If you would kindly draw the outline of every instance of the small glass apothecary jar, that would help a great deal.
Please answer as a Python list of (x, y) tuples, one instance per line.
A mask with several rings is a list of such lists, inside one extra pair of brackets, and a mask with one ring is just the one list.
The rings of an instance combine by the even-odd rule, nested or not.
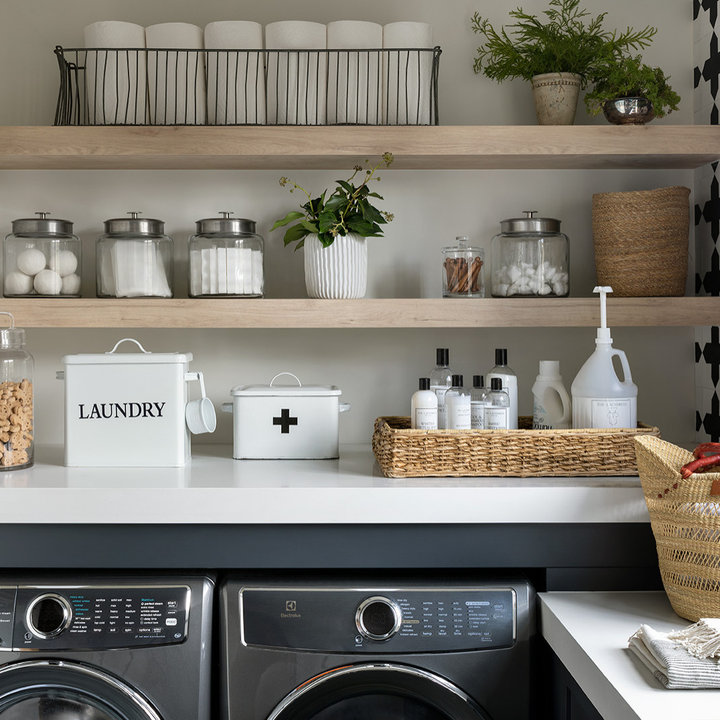
[(115, 218), (104, 221), (105, 233), (98, 238), (96, 249), (96, 277), (98, 297), (130, 298), (135, 297), (162, 297), (169, 298), (173, 296), (173, 239), (164, 233), (164, 221), (139, 217), (139, 213), (132, 211), (129, 218)]
[(9, 318), (9, 327), (0, 327), (0, 471), (14, 470), (28, 467), (33, 464), (33, 364), (33, 357), (25, 350), (26, 334), (24, 329), (16, 328), (13, 315), (8, 312), (0, 312), (3, 320)]
[(492, 275), (492, 297), (529, 296), (566, 297), (569, 291), (569, 238), (560, 231), (560, 221), (556, 219), (535, 217), (537, 211), (523, 211), (525, 217), (501, 220), (501, 233), (493, 237), (491, 251)]
[(9, 297), (79, 297), (81, 285), (81, 241), (73, 232), (73, 222), (48, 217), (48, 212), (36, 212), (37, 218), (23, 218), (12, 221), (12, 233), (5, 237), (3, 253), (4, 261), (4, 296)]
[(222, 211), (219, 218), (207, 218), (196, 221), (196, 234), (189, 238), (189, 296), (194, 297), (262, 297), (264, 290), (263, 259), (263, 238), (257, 234), (255, 221), (243, 218), (230, 218), (231, 212)]
[(442, 251), (442, 279), (443, 297), (485, 297), (484, 278), (484, 250), (481, 248), (469, 247), (467, 236), (456, 236), (456, 246), (445, 247)]

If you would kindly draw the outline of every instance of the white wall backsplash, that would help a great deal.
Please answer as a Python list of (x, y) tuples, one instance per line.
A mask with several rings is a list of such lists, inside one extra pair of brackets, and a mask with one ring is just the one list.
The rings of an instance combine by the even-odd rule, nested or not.
[[(27, 347), (36, 357), (37, 441), (62, 443), (62, 384), (53, 378), (64, 353), (107, 351), (123, 335), (133, 335), (153, 350), (194, 352), (193, 368), (205, 371), (210, 396), (216, 404), (228, 400), (232, 385), (268, 381), (277, 371), (290, 370), (307, 382), (339, 385), (353, 409), (341, 418), (340, 442), (369, 442), (373, 419), (382, 414), (407, 414), (418, 376), (429, 374), (438, 345), (451, 347), (451, 365), (470, 377), (491, 367), (494, 347), (508, 347), (510, 365), (520, 374), (520, 413), (531, 414), (531, 389), (540, 359), (559, 359), (566, 386), (593, 349), (594, 329), (428, 330), (29, 330)], [(338, 19), (367, 19), (382, 23), (406, 19), (432, 23), (435, 43), (442, 46), (439, 99), (441, 124), (535, 124), (531, 92), (523, 81), (497, 84), (472, 72), (472, 60), (479, 38), (470, 31), (469, 18), (476, 9), (499, 25), (516, 3), (479, 3), (463, 0), (440, 4), (432, 0), (367, 0), (361, 5), (314, 0), (299, 5), (273, 0), (263, 2), (97, 0), (2, 0), (1, 53), (13, 70), (0, 75), (0, 125), (51, 124), (59, 85), (53, 46), (80, 46), (83, 25), (106, 18), (148, 24), (173, 20), (198, 24), (225, 19), (249, 19), (264, 23), (290, 18), (325, 22)], [(594, 282), (591, 224), (591, 193), (693, 183), (690, 171), (389, 171), (375, 188), (385, 197), (382, 207), (396, 215), (383, 238), (369, 239), (369, 297), (440, 297), (441, 248), (462, 233), (487, 250), (501, 220), (531, 208), (562, 220), (562, 230), (570, 236), (571, 296), (590, 296)], [(166, 231), (176, 239), (176, 294), (186, 295), (186, 241), (197, 220), (227, 209), (256, 221), (265, 241), (266, 296), (271, 297), (305, 297), (302, 254), (282, 247), (282, 232), (268, 233), (272, 222), (294, 207), (299, 199), (277, 184), (284, 174), (316, 191), (347, 175), (344, 171), (1, 171), (0, 227), (9, 233), (11, 221), (42, 209), (72, 221), (84, 244), (84, 295), (94, 295), (94, 243), (104, 220), (135, 209), (166, 222)], [(614, 343), (627, 353), (639, 389), (638, 418), (660, 426), (666, 439), (689, 442), (694, 431), (693, 332), (691, 328), (635, 329), (613, 328)], [(659, 37), (645, 54), (646, 62), (662, 65), (683, 98), (680, 111), (660, 122), (692, 123), (692, 14), (688, 2), (630, 3), (618, 0), (584, 2), (592, 13), (608, 11), (607, 27), (658, 25)], [(231, 443), (231, 416), (220, 415), (215, 441)], [(523, 9), (539, 13), (547, 6), (546, 0), (528, 0)], [(606, 122), (588, 117), (581, 104), (577, 124)], [(458, 310), (448, 298), (447, 315)]]

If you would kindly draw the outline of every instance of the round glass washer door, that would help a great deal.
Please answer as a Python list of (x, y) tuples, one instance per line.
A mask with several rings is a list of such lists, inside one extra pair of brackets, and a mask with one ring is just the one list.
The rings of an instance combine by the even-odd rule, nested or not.
[(39, 720), (163, 720), (144, 697), (130, 687), (99, 669), (78, 663), (50, 660), (40, 660), (15, 663), (0, 668), (0, 720), (27, 720), (31, 718)]
[(441, 676), (415, 667), (387, 663), (367, 663), (339, 667), (316, 676), (301, 685), (285, 697), (266, 719), (273, 720), (374, 720), (381, 718), (394, 718), (405, 720), (492, 720), (478, 704), (464, 692)]

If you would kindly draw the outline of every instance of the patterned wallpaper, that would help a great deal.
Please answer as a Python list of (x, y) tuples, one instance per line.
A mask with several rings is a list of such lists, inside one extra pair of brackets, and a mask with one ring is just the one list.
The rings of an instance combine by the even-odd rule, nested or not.
[[(705, 296), (720, 296), (720, 170), (717, 162), (697, 170), (694, 177), (695, 194), (695, 294)], [(720, 27), (718, 20), (718, 0), (693, 0), (694, 36), (694, 124), (719, 124), (720, 99), (718, 95), (720, 75), (720, 54), (718, 46)], [(720, 441), (720, 327), (696, 328), (695, 356), (696, 368), (696, 435), (698, 441)]]

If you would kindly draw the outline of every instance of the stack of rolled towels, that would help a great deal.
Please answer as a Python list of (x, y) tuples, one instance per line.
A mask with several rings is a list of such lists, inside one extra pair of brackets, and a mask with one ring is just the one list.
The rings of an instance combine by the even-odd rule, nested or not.
[(278, 21), (264, 27), (252, 21), (218, 21), (204, 27), (178, 22), (162, 23), (146, 27), (122, 21), (100, 21), (85, 27), (87, 112), (90, 125), (128, 124), (177, 125), (291, 124), (296, 125), (349, 124), (416, 125), (431, 124), (432, 28), (428, 23), (398, 22), (382, 25), (364, 21), (337, 21), (326, 24), (304, 21)]

